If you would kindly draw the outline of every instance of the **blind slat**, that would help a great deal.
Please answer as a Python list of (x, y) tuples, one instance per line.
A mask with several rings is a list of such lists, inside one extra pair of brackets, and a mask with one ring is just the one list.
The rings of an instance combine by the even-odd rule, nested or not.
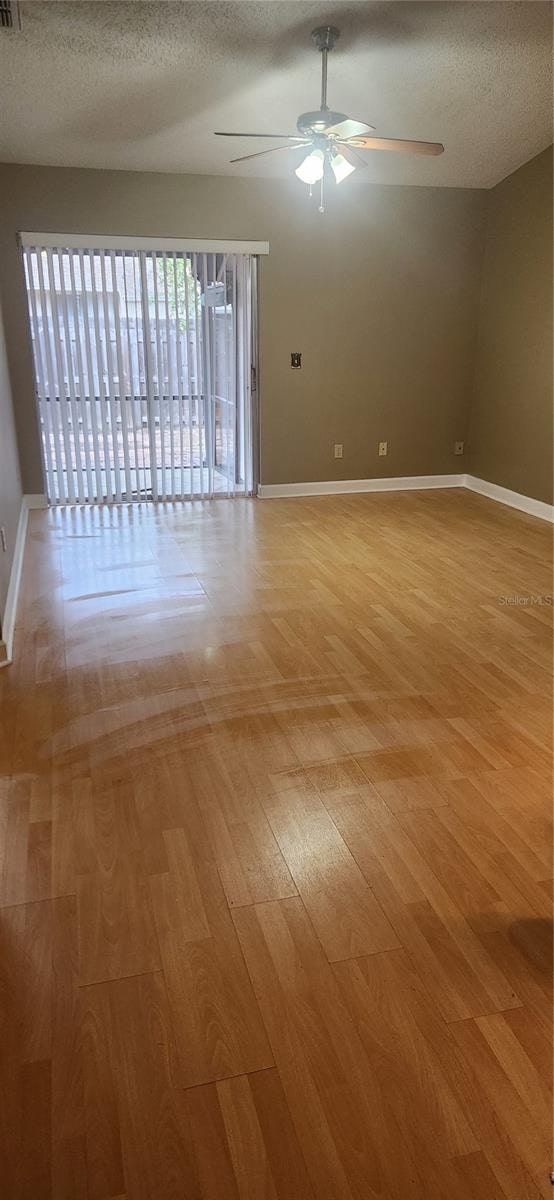
[(65, 468), (62, 477), (62, 482), (64, 486), (64, 499), (71, 503), (75, 502), (75, 486), (72, 457), (72, 440), (70, 436), (68, 409), (66, 402), (63, 360), (63, 349), (58, 310), (53, 255), (53, 251), (49, 248), (46, 252), (49, 275), (51, 283), (49, 294), (52, 323), (53, 367), (55, 363), (55, 372), (53, 380), (54, 390), (51, 394), (51, 401), (57, 402), (63, 445), (63, 459)]
[[(84, 485), (80, 441), (80, 421), (76, 396), (72, 349), (72, 339), (64, 277), (64, 265), (58, 249), (57, 257), (60, 285), (60, 325), (63, 329), (65, 353), (65, 367), (67, 382), (69, 410), (71, 417), (71, 447), (75, 463), (76, 481), (75, 493), (77, 498), (84, 494)], [(60, 393), (60, 403), (64, 402)]]
[(95, 492), (89, 496), (89, 500), (96, 498), (98, 502), (102, 501), (104, 494), (101, 457), (95, 382), (93, 364), (93, 351), (90, 330), (90, 323), (92, 312), (89, 306), (86, 283), (86, 266), (83, 251), (79, 250), (79, 257), (82, 291), (83, 313), (83, 337), (87, 370), (87, 377), (83, 392), (88, 395), (92, 449), (92, 456), (94, 461), (95, 483)]
[(33, 274), (33, 263), (31, 255), (26, 254), (24, 266), (29, 300), (29, 311), (35, 369), (35, 377), (36, 395), (41, 426), (41, 430), (48, 495), (53, 497), (56, 493), (55, 476), (55, 468), (53, 458), (52, 433), (50, 407), (46, 400), (46, 389), (45, 374), (36, 297), (35, 282)]

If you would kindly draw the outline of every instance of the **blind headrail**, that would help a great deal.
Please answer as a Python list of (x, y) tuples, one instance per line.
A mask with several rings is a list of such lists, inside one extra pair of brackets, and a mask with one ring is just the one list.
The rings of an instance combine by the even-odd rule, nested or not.
[(192, 237), (167, 238), (157, 237), (136, 237), (107, 235), (21, 231), (18, 236), (21, 246), (49, 249), (123, 250), (149, 252), (162, 252), (183, 253), (187, 252), (256, 255), (269, 255), (269, 242), (264, 241), (203, 239)]

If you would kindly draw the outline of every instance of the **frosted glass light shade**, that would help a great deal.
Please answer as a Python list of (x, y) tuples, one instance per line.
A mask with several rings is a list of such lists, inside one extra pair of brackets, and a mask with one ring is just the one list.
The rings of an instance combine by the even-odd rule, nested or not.
[(338, 153), (331, 158), (330, 164), (337, 183), (339, 183), (350, 175), (356, 168), (350, 163), (346, 159), (342, 154)]
[(295, 173), (299, 179), (307, 184), (311, 185), (317, 182), (322, 178), (324, 171), (324, 154), (322, 150), (316, 149), (311, 152), (302, 162), (298, 168), (296, 168)]

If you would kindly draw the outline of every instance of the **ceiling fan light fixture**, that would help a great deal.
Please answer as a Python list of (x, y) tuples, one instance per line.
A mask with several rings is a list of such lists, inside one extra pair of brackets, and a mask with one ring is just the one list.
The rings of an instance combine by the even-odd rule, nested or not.
[(337, 152), (331, 155), (330, 160), (330, 165), (334, 175), (337, 185), (345, 179), (357, 169), (341, 154)]
[[(321, 96), (319, 109), (301, 113), (297, 121), (297, 133), (293, 135), (219, 132), (218, 136), (256, 137), (277, 139), (282, 144), (232, 159), (233, 163), (246, 161), (277, 152), (299, 149), (303, 143), (307, 155), (295, 170), (296, 176), (309, 186), (311, 197), (313, 185), (319, 184), (319, 211), (324, 212), (323, 198), (325, 179), (331, 169), (337, 185), (347, 178), (359, 167), (368, 165), (358, 150), (409, 152), (419, 154), (438, 155), (444, 152), (443, 144), (418, 140), (367, 136), (374, 133), (375, 126), (351, 118), (345, 114), (330, 109), (327, 103), (327, 77), (328, 55), (333, 49), (339, 35), (339, 30), (332, 26), (322, 26), (312, 31), (312, 38), (321, 56)], [(344, 155), (339, 152), (339, 147), (344, 148)]]
[(296, 176), (303, 182), (311, 186), (323, 177), (325, 160), (324, 153), (321, 149), (315, 149), (306, 157), (295, 171)]

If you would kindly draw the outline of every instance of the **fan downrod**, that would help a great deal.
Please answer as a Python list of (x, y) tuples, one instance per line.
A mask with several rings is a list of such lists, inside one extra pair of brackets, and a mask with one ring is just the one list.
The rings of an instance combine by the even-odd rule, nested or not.
[(328, 52), (333, 49), (336, 42), (340, 35), (338, 29), (333, 26), (321, 26), (313, 30), (311, 36), (317, 48), (322, 55), (321, 101), (320, 110), (301, 114), (297, 122), (297, 127), (300, 133), (307, 136), (324, 134), (326, 129), (346, 119), (345, 114), (330, 111), (327, 104), (327, 64)]

